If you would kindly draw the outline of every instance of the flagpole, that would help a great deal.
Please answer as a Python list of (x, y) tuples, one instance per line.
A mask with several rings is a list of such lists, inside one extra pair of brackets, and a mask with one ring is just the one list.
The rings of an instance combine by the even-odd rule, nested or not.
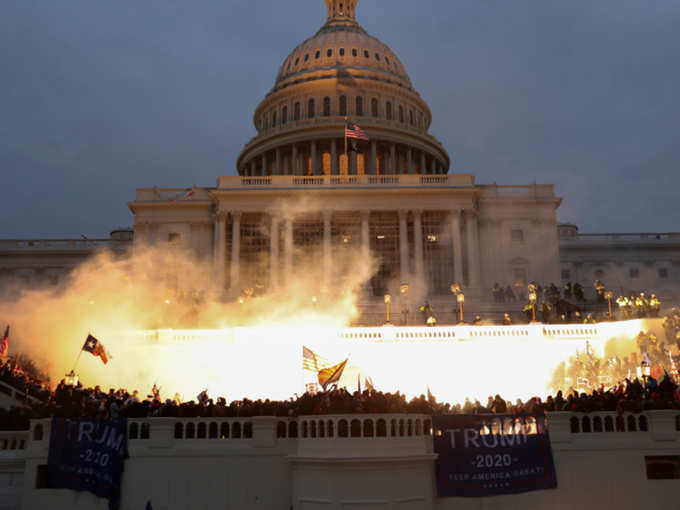
[(75, 369), (78, 363), (83, 351), (82, 348), (81, 348), (75, 361), (73, 367), (72, 372), (75, 373)]
[(347, 173), (349, 176), (349, 162), (347, 152), (348, 152), (347, 135), (347, 117), (345, 117), (344, 141), (344, 150), (346, 161), (346, 167)]

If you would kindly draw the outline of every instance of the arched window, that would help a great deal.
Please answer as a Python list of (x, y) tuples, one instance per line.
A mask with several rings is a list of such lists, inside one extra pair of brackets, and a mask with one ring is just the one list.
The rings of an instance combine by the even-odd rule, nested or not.
[(355, 438), (357, 437), (361, 437), (361, 422), (357, 419), (355, 419), (351, 421), (350, 427), (351, 437)]
[(386, 104), (386, 119), (388, 120), (392, 120), (392, 106), (391, 102), (388, 101)]
[(194, 423), (189, 423), (187, 424), (186, 429), (186, 433), (185, 438), (188, 439), (194, 439), (195, 435), (195, 427)]
[(369, 419), (365, 419), (363, 423), (363, 437), (374, 437), (374, 429), (373, 420)]
[(281, 121), (282, 125), (286, 124), (288, 119), (288, 111), (287, 106), (284, 106), (282, 110), (282, 114)]
[(272, 114), (272, 127), (276, 127), (277, 123), (277, 113), (275, 110)]
[(327, 117), (330, 116), (331, 106), (330, 101), (330, 97), (326, 97), (324, 98), (323, 107), (323, 115)]
[(149, 439), (150, 437), (150, 424), (147, 422), (145, 422), (141, 424), (140, 434), (140, 438), (143, 439)]
[(229, 437), (229, 423), (227, 422), (222, 422), (220, 425), (220, 436), (218, 436), (222, 439), (228, 439)]
[(327, 51), (327, 57), (332, 57), (333, 51), (330, 47)]
[(234, 438), (241, 438), (241, 426), (240, 422), (236, 422), (232, 424), (232, 433), (231, 437)]
[(370, 58), (369, 52), (366, 50), (364, 50), (364, 54), (365, 58), (368, 58), (366, 59)]
[(386, 423), (384, 419), (379, 419), (377, 422), (376, 432), (376, 436), (379, 437), (386, 437), (386, 431), (387, 433), (386, 427)]
[(137, 439), (138, 437), (138, 424), (134, 422), (129, 425), (128, 436), (129, 439)]
[(307, 116), (309, 118), (314, 118), (315, 116), (315, 100), (313, 99), (309, 99), (308, 103)]
[(379, 117), (378, 116), (378, 102), (376, 98), (373, 98), (371, 101), (371, 115), (375, 118)]
[(205, 439), (207, 435), (207, 427), (205, 422), (199, 422), (197, 429), (197, 438), (200, 439)]
[(315, 55), (315, 59), (319, 59), (320, 57), (320, 52), (321, 51), (317, 50)]
[(346, 420), (343, 419), (339, 421), (338, 428), (338, 437), (348, 437), (348, 424)]
[(342, 116), (346, 116), (347, 114), (347, 100), (346, 96), (342, 95), (344, 96), (340, 96), (339, 101), (339, 115)]
[(344, 48), (340, 48), (339, 51), (340, 56), (343, 57), (344, 57), (345, 53), (345, 49)]
[(353, 57), (357, 57), (358, 56), (358, 52), (356, 48), (353, 48), (352, 51), (352, 55)]
[(404, 110), (402, 106), (400, 104), (399, 109), (399, 121), (400, 123), (404, 123)]
[(296, 421), (291, 421), (289, 424), (288, 438), (297, 438), (298, 436), (298, 425)]
[(179, 422), (178, 421), (175, 425), (174, 432), (174, 438), (177, 439), (182, 439), (183, 437), (183, 423)]
[(307, 62), (309, 59), (309, 54), (306, 54), (304, 58), (304, 62)]
[(363, 116), (363, 98), (359, 96), (360, 97), (356, 97), (356, 108), (355, 108), (357, 117), (358, 116)]
[(209, 425), (209, 432), (208, 434), (210, 439), (216, 439), (218, 435), (218, 426), (216, 422), (211, 422)]
[(411, 125), (415, 125), (414, 118), (413, 110), (410, 110), (409, 113), (409, 117), (410, 123)]
[(296, 102), (294, 106), (294, 119), (295, 121), (299, 121), (300, 119), (300, 110), (301, 112), (300, 103), (298, 102)]
[(287, 430), (286, 431), (286, 426), (285, 422), (281, 421), (277, 421), (277, 438), (285, 438)]

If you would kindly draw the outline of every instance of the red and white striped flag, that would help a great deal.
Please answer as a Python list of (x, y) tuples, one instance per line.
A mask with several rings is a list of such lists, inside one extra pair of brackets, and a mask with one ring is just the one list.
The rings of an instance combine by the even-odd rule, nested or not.
[(347, 123), (345, 130), (345, 137), (350, 138), (367, 141), (370, 141), (370, 139), (360, 127), (356, 124), (351, 123)]

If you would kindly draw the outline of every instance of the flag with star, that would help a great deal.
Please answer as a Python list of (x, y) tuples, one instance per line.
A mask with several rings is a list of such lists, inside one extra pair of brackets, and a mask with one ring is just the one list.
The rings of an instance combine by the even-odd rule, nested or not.
[(104, 364), (107, 364), (109, 359), (111, 359), (111, 356), (105, 348), (103, 344), (96, 338), (89, 333), (82, 348), (83, 351), (91, 353), (94, 357), (99, 357)]
[(337, 384), (339, 381), (343, 373), (347, 363), (349, 359), (347, 359), (342, 362), (336, 365), (323, 369), (318, 372), (318, 380), (319, 384), (323, 387), (324, 391), (332, 384)]

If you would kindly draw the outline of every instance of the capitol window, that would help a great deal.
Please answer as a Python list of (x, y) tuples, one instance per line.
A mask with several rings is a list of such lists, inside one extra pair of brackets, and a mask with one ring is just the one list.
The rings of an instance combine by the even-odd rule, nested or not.
[(376, 60), (379, 61), (380, 61), (380, 56), (377, 52), (375, 55)]
[(320, 57), (320, 52), (318, 49), (315, 54), (315, 59), (319, 59)]
[(386, 119), (388, 120), (392, 120), (392, 106), (391, 102), (388, 101), (386, 104)]
[(339, 115), (342, 116), (346, 116), (347, 114), (347, 100), (346, 96), (342, 95), (344, 96), (340, 96), (339, 103)]
[(376, 98), (373, 98), (371, 101), (371, 113), (373, 117), (378, 117), (378, 102)]
[(330, 47), (327, 51), (327, 55), (328, 57), (332, 57), (333, 51)]
[(287, 106), (284, 106), (282, 110), (281, 123), (282, 124), (286, 124), (288, 119), (288, 111)]
[(313, 99), (309, 99), (308, 106), (307, 114), (308, 118), (314, 118), (315, 116), (315, 100)]
[(340, 48), (339, 51), (340, 56), (343, 57), (345, 54), (345, 50), (344, 48)]
[(404, 123), (404, 111), (403, 106), (400, 105), (399, 108), (399, 121), (400, 123)]
[(363, 98), (361, 97), (356, 97), (355, 113), (359, 116), (363, 116)]
[(388, 66), (390, 63), (389, 59), (386, 55), (385, 60)]
[(353, 48), (352, 51), (352, 55), (353, 57), (357, 57), (358, 55), (358, 50), (355, 48)]
[(413, 110), (410, 110), (409, 113), (409, 117), (410, 123), (411, 125), (415, 125), (414, 118)]
[(367, 50), (364, 50), (364, 54), (365, 58), (368, 58), (366, 59), (370, 58), (369, 53)]
[(277, 113), (275, 110), (272, 114), (272, 127), (275, 127), (277, 124)]
[(324, 98), (323, 111), (323, 115), (327, 117), (330, 116), (331, 105), (330, 101), (330, 97), (326, 97)]
[(297, 101), (294, 106), (294, 120), (296, 121), (300, 120), (300, 110), (301, 110), (299, 101), (298, 103)]
[(299, 63), (299, 59), (300, 61), (299, 57), (298, 58), (297, 57), (295, 61), (295, 65), (296, 67)]
[(306, 54), (304, 58), (304, 62), (307, 62), (309, 59), (309, 54)]

